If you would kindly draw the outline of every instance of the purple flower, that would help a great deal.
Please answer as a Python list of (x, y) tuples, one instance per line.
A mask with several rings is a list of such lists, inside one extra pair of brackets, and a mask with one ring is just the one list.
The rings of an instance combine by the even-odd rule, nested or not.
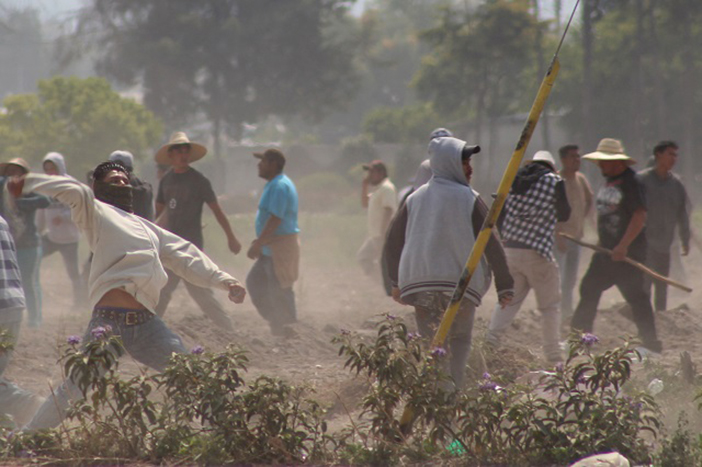
[(491, 381), (486, 381), (479, 386), (479, 390), (484, 391), (496, 391), (498, 386), (495, 382)]
[(396, 316), (389, 313), (387, 315), (386, 313), (386, 318), (391, 321), (393, 321), (397, 319), (397, 317)]
[(555, 365), (555, 369), (558, 373), (562, 373), (564, 370), (564, 366), (563, 362), (559, 362)]
[(191, 350), (191, 354), (198, 355), (202, 354), (204, 351), (204, 347), (200, 345), (195, 345)]
[(341, 331), (340, 331), (342, 335), (350, 335), (350, 331), (346, 329), (341, 329)]
[(421, 337), (422, 336), (418, 333), (410, 332), (407, 335), (407, 336), (409, 340), (420, 339)]
[(599, 338), (593, 334), (589, 333), (584, 333), (581, 338), (581, 343), (586, 346), (589, 347), (598, 342), (599, 342)]
[(72, 335), (67, 338), (67, 343), (71, 345), (76, 345), (80, 344), (81, 340), (81, 337), (76, 335)]
[(487, 380), (491, 380), (491, 376), (488, 372), (484, 372), (486, 373), (483, 373), (483, 379)]
[(106, 338), (107, 334), (111, 332), (112, 330), (111, 326), (107, 325), (105, 326), (100, 326), (96, 327), (91, 330), (91, 333), (94, 339), (102, 339)]
[(447, 351), (444, 348), (440, 347), (434, 347), (431, 352), (431, 356), (438, 358), (444, 357), (447, 355)]

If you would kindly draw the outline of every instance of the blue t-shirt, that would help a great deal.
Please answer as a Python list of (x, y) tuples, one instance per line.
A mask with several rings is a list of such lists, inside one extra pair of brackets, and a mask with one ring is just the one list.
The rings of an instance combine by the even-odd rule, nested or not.
[[(261, 235), (265, 225), (271, 215), (281, 219), (281, 223), (274, 233), (276, 235), (286, 235), (298, 233), (299, 229), (297, 221), (298, 213), (298, 195), (294, 184), (285, 174), (279, 174), (266, 184), (259, 202), (255, 225), (257, 237)], [(264, 246), (261, 254), (271, 256), (270, 248)]]

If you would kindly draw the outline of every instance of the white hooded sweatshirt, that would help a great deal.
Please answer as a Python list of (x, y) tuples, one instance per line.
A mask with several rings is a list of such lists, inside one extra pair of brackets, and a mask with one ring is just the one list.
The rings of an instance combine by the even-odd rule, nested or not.
[[(80, 238), (80, 232), (77, 226), (71, 219), (71, 211), (69, 207), (53, 198), (49, 207), (37, 211), (36, 220), (38, 231), (43, 234), (45, 233), (51, 242), (59, 244), (64, 244), (77, 243)], [(66, 166), (64, 158), (60, 153), (54, 152), (50, 152), (43, 159), (42, 164), (47, 161), (54, 163), (58, 169), (59, 175), (71, 177), (67, 175)]]

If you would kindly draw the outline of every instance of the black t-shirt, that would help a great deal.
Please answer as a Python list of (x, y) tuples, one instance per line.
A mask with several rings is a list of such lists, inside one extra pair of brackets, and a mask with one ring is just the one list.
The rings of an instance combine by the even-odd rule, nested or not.
[(140, 179), (132, 173), (130, 173), (130, 182), (133, 188), (133, 213), (139, 216), (150, 221), (154, 221), (153, 192), (151, 184)]
[(165, 205), (166, 214), (166, 228), (170, 231), (193, 243), (199, 248), (203, 249), (202, 218), (203, 204), (216, 201), (216, 196), (208, 179), (195, 169), (191, 168), (185, 173), (168, 172), (160, 181), (157, 197), (157, 203)]
[[(628, 167), (623, 173), (615, 177), (608, 177), (604, 186), (599, 190), (596, 201), (598, 216), (598, 230), (600, 245), (606, 248), (611, 249), (617, 246), (624, 235), (635, 211), (646, 207), (644, 186), (638, 179), (634, 171)], [(630, 245), (628, 251), (628, 256), (639, 261), (645, 259), (646, 245), (645, 234), (643, 230)]]

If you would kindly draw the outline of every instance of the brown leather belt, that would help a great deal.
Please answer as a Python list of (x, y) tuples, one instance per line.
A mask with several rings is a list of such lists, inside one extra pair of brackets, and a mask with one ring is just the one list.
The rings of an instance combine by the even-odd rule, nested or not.
[(94, 309), (93, 316), (111, 320), (127, 326), (131, 326), (143, 324), (153, 319), (154, 314), (148, 310), (145, 309), (139, 310), (111, 307), (100, 307)]

